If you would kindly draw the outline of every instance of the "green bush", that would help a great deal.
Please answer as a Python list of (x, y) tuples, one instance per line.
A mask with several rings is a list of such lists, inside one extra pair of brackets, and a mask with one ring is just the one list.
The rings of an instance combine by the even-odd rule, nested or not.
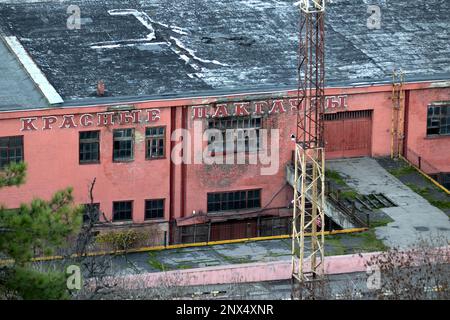
[(14, 291), (22, 298), (26, 300), (66, 300), (70, 298), (66, 283), (67, 279), (65, 274), (61, 272), (40, 272), (29, 268), (19, 267), (10, 271), (10, 275), (7, 279), (6, 285), (9, 289)]
[(113, 231), (102, 233), (96, 237), (97, 242), (103, 244), (107, 244), (112, 246), (114, 250), (126, 250), (135, 247), (139, 242), (147, 239), (147, 234), (133, 230), (127, 230), (125, 231)]

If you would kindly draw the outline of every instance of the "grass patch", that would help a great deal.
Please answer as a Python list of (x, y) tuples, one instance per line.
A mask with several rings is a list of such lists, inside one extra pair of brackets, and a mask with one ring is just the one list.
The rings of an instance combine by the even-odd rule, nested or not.
[(178, 269), (184, 270), (186, 269), (190, 269), (194, 268), (190, 265), (178, 265), (177, 268)]
[(358, 238), (362, 241), (361, 242), (358, 248), (359, 249), (363, 252), (385, 251), (389, 249), (382, 241), (376, 237), (375, 231), (374, 229), (370, 229), (367, 231), (356, 233), (350, 234), (348, 235), (354, 238)]
[(345, 180), (344, 179), (340, 174), (340, 173), (334, 170), (326, 170), (326, 179), (327, 179), (331, 180), (339, 186), (341, 187), (338, 188), (339, 194), (339, 199), (342, 199), (355, 200), (359, 193), (355, 190), (346, 184)]
[(270, 257), (275, 257), (273, 258), (280, 257), (291, 255), (290, 253), (277, 253), (269, 252), (268, 255)]
[(170, 268), (166, 265), (159, 261), (154, 254), (151, 254), (149, 259), (148, 262), (151, 267), (157, 270), (162, 271), (169, 271), (175, 269), (183, 270), (186, 269), (190, 269), (194, 268), (194, 266), (189, 264), (179, 264), (172, 268)]
[(326, 178), (329, 179), (333, 180), (336, 183), (340, 185), (346, 185), (346, 184), (342, 176), (337, 171), (333, 170), (326, 170), (325, 173)]
[(383, 218), (378, 220), (370, 221), (370, 228), (375, 228), (385, 226), (389, 223), (394, 221), (393, 219), (389, 218)]
[(361, 238), (363, 238), (362, 246), (363, 250), (370, 252), (375, 251), (384, 251), (388, 250), (388, 247), (380, 240), (376, 238), (375, 231), (372, 229), (367, 231), (360, 234)]
[(241, 264), (254, 262), (248, 257), (231, 257), (223, 255), (222, 254), (222, 258), (226, 261), (232, 264)]
[[(440, 209), (445, 211), (450, 209), (450, 200), (443, 200), (437, 199), (432, 195), (436, 192), (446, 194), (438, 188), (429, 182), (429, 181), (422, 177), (426, 182), (427, 186), (421, 187), (411, 183), (405, 183), (408, 187), (418, 194), (424, 198), (432, 205)], [(396, 169), (390, 169), (388, 170), (390, 173), (398, 178), (408, 174), (414, 173), (421, 176), (421, 174), (412, 166), (405, 162), (404, 161), (404, 166)]]
[(254, 261), (251, 258), (247, 257), (240, 257), (238, 258), (231, 258), (231, 261), (233, 261), (233, 263), (237, 264), (250, 263)]
[(416, 173), (416, 169), (412, 166), (408, 165), (402, 167), (394, 169), (389, 169), (388, 172), (394, 176), (397, 177), (399, 177), (413, 173)]
[(346, 191), (341, 191), (339, 195), (340, 198), (343, 199), (355, 200), (359, 193), (354, 190), (344, 190)]
[(216, 254), (222, 259), (227, 262), (231, 264), (236, 264), (249, 263), (253, 262), (253, 261), (250, 256), (240, 257), (231, 257), (216, 251)]
[(166, 270), (166, 268), (164, 264), (160, 262), (157, 258), (157, 254), (153, 252), (150, 252), (148, 253), (149, 257), (148, 262), (151, 267), (158, 270), (162, 271)]
[(446, 210), (450, 209), (450, 201), (438, 200), (431, 199), (427, 199), (432, 205), (442, 210)]
[(432, 205), (442, 210), (446, 210), (450, 209), (450, 200), (438, 200), (433, 197), (430, 193), (429, 188), (425, 187), (419, 187), (411, 183), (406, 183), (407, 186), (415, 192), (424, 198)]
[(325, 254), (326, 256), (335, 255), (343, 255), (346, 253), (346, 249), (344, 245), (343, 245), (341, 241), (341, 237), (339, 235), (335, 236), (325, 236), (325, 243), (326, 247)]

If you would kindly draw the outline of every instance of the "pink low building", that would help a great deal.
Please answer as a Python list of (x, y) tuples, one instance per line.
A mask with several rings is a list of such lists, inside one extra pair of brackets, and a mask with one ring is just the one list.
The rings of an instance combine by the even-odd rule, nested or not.
[[(145, 227), (161, 242), (209, 241), (262, 235), (282, 233), (288, 228), (293, 190), (286, 182), (285, 167), (291, 162), (294, 145), (290, 136), (295, 132), (297, 105), (296, 74), (296, 23), (299, 14), (289, 5), (263, 0), (272, 13), (233, 3), (219, 13), (211, 9), (213, 4), (222, 7), (219, 0), (207, 0), (212, 5), (201, 8), (196, 4), (189, 10), (189, 1), (181, 0), (178, 5), (170, 4), (152, 11), (144, 5), (132, 11), (120, 11), (120, 1), (109, 1), (107, 10), (99, 1), (81, 6), (81, 28), (67, 29), (65, 22), (68, 17), (63, 4), (0, 5), (0, 27), (3, 31), (0, 49), (5, 77), (0, 82), (0, 138), (0, 166), (17, 160), (28, 163), (27, 183), (20, 187), (1, 188), (0, 203), (12, 209), (37, 197), (48, 199), (57, 190), (72, 186), (77, 204), (89, 203), (88, 186), (96, 178), (95, 201), (111, 222), (112, 228)], [(407, 4), (396, 4), (386, 8), (384, 29), (370, 30), (350, 11), (343, 10), (350, 4), (331, 4), (327, 17), (327, 70), (325, 132), (327, 158), (390, 156), (393, 110), (391, 74), (395, 67), (405, 71), (404, 92), (404, 113), (400, 118), (404, 131), (401, 153), (448, 187), (450, 182), (450, 54), (447, 49), (449, 36), (440, 19), (448, 19), (435, 12), (434, 18), (419, 23), (422, 12), (419, 4), (408, 4), (408, 17), (399, 14)], [(239, 146), (230, 149), (202, 136), (206, 129), (215, 129), (221, 137), (226, 137), (226, 128), (241, 131), (231, 140)], [(194, 150), (197, 143), (215, 163), (209, 163)], [(257, 138), (265, 135), (267, 141), (252, 147), (255, 138), (246, 133), (250, 128)], [(362, 0), (352, 8), (365, 17), (366, 7)], [(435, 1), (441, 12), (450, 10), (448, 2)], [(149, 37), (149, 24), (142, 24), (142, 17), (148, 17), (155, 37)], [(223, 156), (233, 158), (230, 163), (221, 163), (217, 159)], [(423, 49), (432, 46), (442, 49), (433, 53)], [(251, 156), (257, 156), (257, 164), (251, 164)], [(209, 23), (211, 19), (229, 22)], [(347, 22), (345, 29), (339, 19)], [(244, 163), (236, 163), (240, 156)]]

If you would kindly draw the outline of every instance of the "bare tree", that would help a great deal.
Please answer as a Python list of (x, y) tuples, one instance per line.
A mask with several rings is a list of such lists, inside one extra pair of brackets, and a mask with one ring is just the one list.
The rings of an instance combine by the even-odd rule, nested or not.
[(69, 259), (75, 264), (79, 265), (83, 273), (83, 277), (89, 281), (89, 286), (85, 286), (79, 291), (73, 293), (74, 299), (101, 299), (112, 291), (116, 285), (108, 279), (111, 275), (113, 255), (100, 255), (95, 253), (96, 247), (96, 239), (98, 232), (98, 227), (107, 225), (111, 223), (95, 203), (94, 198), (94, 191), (96, 178), (94, 178), (89, 187), (89, 195), (90, 203), (85, 205), (84, 222), (76, 240), (74, 249)]
[(366, 267), (377, 272), (379, 280), (377, 285), (368, 287), (369, 274), (352, 275), (344, 279), (329, 278), (325, 276), (316, 280), (309, 282), (293, 284), (293, 299), (317, 300), (340, 299), (349, 300), (362, 299), (390, 299), (399, 300), (450, 299), (450, 250), (448, 246), (448, 239), (436, 237), (429, 239), (422, 239), (409, 249), (393, 248), (370, 258), (365, 264)]
[(380, 288), (373, 293), (374, 299), (401, 299), (412, 300), (435, 299), (450, 299), (450, 293), (449, 283), (450, 277), (450, 251), (448, 247), (448, 240), (444, 239), (436, 239), (424, 240), (422, 239), (412, 248), (408, 250), (402, 250), (398, 248), (394, 248), (373, 257), (367, 262), (366, 266), (378, 269), (381, 276)]

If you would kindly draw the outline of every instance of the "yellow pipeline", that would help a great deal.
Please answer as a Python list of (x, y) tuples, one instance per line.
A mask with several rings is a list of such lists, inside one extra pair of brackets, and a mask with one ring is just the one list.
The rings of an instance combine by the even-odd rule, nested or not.
[(401, 155), (400, 154), (400, 158), (405, 161), (411, 166), (415, 168), (417, 171), (443, 191), (447, 194), (450, 194), (450, 191), (443, 186), (438, 182), (431, 177), (419, 168), (412, 163), (407, 159)]
[[(226, 240), (194, 243), (178, 244), (163, 246), (144, 247), (133, 249), (128, 250), (108, 251), (103, 251), (92, 253), (88, 253), (88, 256), (93, 256), (113, 254), (136, 253), (142, 252), (157, 251), (184, 248), (209, 246), (225, 244), (239, 243), (253, 241), (262, 241), (267, 240), (286, 239), (291, 238), (291, 235), (280, 235), (276, 236), (257, 237), (228, 240)], [(324, 235), (346, 234), (351, 233), (363, 232), (368, 230), (368, 228), (353, 228), (341, 230), (325, 231)], [(33, 262), (59, 260), (64, 258), (61, 256), (47, 256), (45, 257), (37, 257), (32, 259)], [(12, 260), (0, 260), (0, 265), (5, 264), (12, 263)], [(306, 233), (305, 236), (311, 236), (311, 233)], [(76, 255), (72, 255), (71, 257), (76, 257)]]

